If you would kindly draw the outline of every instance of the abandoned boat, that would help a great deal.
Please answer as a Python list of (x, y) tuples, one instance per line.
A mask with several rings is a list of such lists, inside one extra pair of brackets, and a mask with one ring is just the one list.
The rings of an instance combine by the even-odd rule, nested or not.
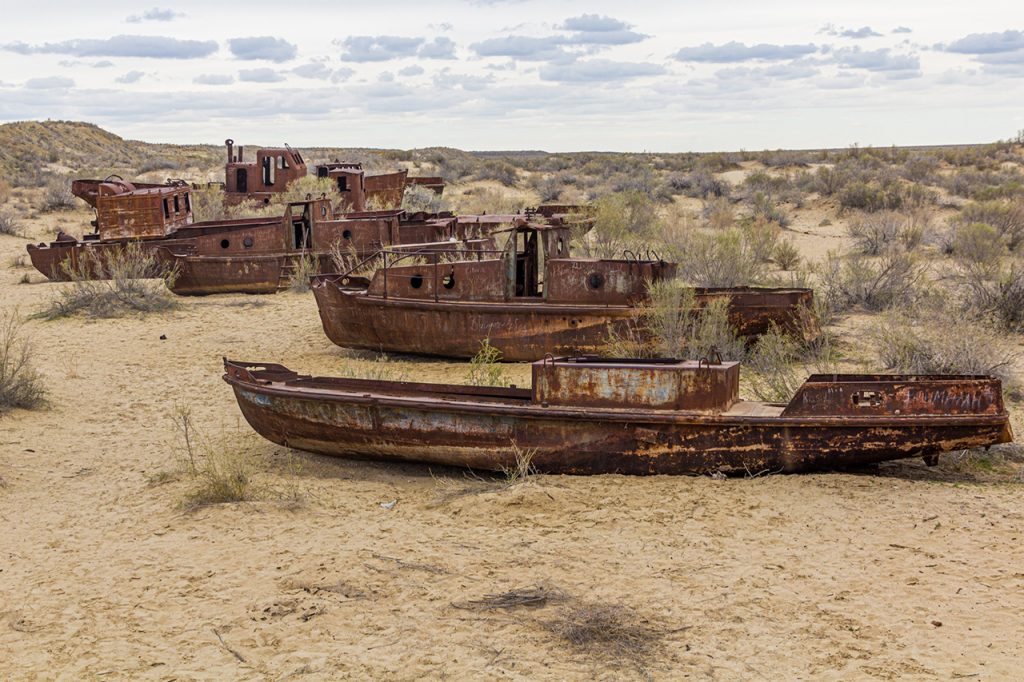
[(243, 416), (258, 433), (274, 443), (325, 455), (429, 463), (489, 470), (511, 469), (524, 454), (539, 472), (573, 474), (673, 474), (794, 472), (847, 467), (918, 456), (933, 464), (940, 453), (1013, 441), (999, 380), (988, 376), (812, 375), (786, 405), (738, 400), (739, 364), (719, 361), (634, 360), (576, 357), (547, 359), (532, 364), (532, 388), (502, 388), (303, 376), (277, 364), (225, 361), (224, 380), (231, 385)]
[[(569, 252), (570, 228), (560, 224), (538, 225), (521, 219), (508, 233), (504, 248), (472, 250), (435, 248), (429, 251), (385, 249), (373, 258), (380, 264), (371, 277), (354, 276), (351, 272), (313, 276), (311, 282), (326, 335), (339, 346), (382, 351), (462, 358), (474, 357), (485, 338), (509, 361), (533, 361), (547, 354), (597, 353), (608, 341), (610, 330), (625, 335), (636, 326), (637, 318), (648, 299), (648, 282), (676, 277), (676, 264), (636, 255), (618, 260), (572, 258)], [(814, 320), (805, 313), (812, 306), (812, 290), (802, 288), (696, 288), (697, 305), (726, 296), (729, 300), (730, 322), (741, 336), (764, 334), (772, 324), (804, 336), (818, 332)]]
[[(231, 138), (225, 141), (227, 154), (224, 188), (226, 205), (236, 205), (245, 201), (270, 202), (274, 195), (284, 192), (290, 183), (307, 175), (308, 168), (301, 154), (286, 144), (283, 148), (261, 148), (256, 150), (254, 163), (245, 162), (243, 145), (238, 145), (237, 151)], [(369, 209), (396, 208), (401, 205), (406, 188), (412, 186), (422, 186), (438, 194), (442, 194), (446, 183), (439, 177), (410, 177), (407, 170), (371, 175), (366, 174), (360, 163), (346, 163), (337, 161), (316, 166), (316, 177), (332, 179), (342, 197), (338, 210), (361, 212)]]
[(177, 274), (170, 286), (176, 294), (193, 295), (234, 292), (247, 293), (273, 293), (288, 285), (293, 272), (307, 259), (306, 269), (318, 272), (337, 270), (336, 260), (359, 259), (387, 245), (432, 242), (478, 236), (481, 231), (469, 225), (460, 226), (452, 214), (408, 214), (401, 210), (352, 212), (336, 215), (329, 199), (312, 197), (286, 205), (282, 215), (201, 222), (193, 222), (191, 187), (178, 180), (161, 185), (134, 183), (112, 176), (102, 180), (75, 180), (71, 191), (95, 208), (94, 232), (79, 240), (61, 231), (54, 242), (27, 245), (27, 251), (35, 268), (52, 280), (67, 280), (73, 277), (108, 278), (108, 255), (122, 252), (128, 243), (136, 242)]

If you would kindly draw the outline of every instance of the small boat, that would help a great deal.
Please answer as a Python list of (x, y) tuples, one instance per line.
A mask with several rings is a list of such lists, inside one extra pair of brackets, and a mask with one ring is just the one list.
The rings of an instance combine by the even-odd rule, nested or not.
[(537, 471), (560, 474), (751, 474), (835, 469), (919, 456), (934, 465), (940, 453), (1013, 441), (999, 380), (990, 376), (812, 375), (786, 405), (739, 400), (739, 364), (709, 357), (700, 361), (611, 359), (592, 357), (549, 358), (533, 363), (531, 388), (471, 386), (304, 376), (277, 364), (224, 361), (224, 380), (232, 387), (243, 416), (260, 435), (277, 444), (330, 456), (439, 464), (485, 470), (505, 470), (526, 456)]
[[(420, 252), (409, 249), (384, 249), (372, 258), (382, 265), (369, 277), (351, 277), (350, 273), (322, 274), (310, 279), (325, 333), (338, 346), (381, 351), (461, 358), (473, 358), (484, 339), (500, 351), (505, 361), (535, 361), (547, 354), (598, 353), (607, 342), (610, 330), (623, 335), (632, 332), (647, 300), (649, 282), (675, 278), (676, 266), (657, 257), (628, 253), (621, 259), (574, 258), (570, 254), (571, 227), (558, 217), (542, 225), (520, 215), (511, 228), (489, 232), (507, 238), (503, 247), (470, 251), (457, 247)], [(811, 311), (814, 292), (805, 288), (733, 287), (695, 289), (696, 303), (703, 306), (716, 297), (729, 299), (729, 321), (740, 336), (754, 337), (774, 326), (811, 339), (819, 332)]]

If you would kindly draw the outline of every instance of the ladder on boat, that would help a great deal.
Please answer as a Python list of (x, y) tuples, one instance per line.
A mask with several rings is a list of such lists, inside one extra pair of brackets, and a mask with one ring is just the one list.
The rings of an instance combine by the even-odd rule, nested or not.
[(289, 289), (297, 269), (297, 256), (289, 255), (283, 257), (279, 272), (279, 276), (276, 291), (279, 292)]

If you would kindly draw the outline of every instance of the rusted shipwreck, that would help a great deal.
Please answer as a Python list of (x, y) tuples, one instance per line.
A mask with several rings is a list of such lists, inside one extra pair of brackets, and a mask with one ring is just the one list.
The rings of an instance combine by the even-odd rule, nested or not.
[[(596, 353), (607, 343), (610, 331), (624, 335), (637, 330), (637, 315), (648, 300), (648, 283), (676, 277), (676, 264), (629, 253), (623, 260), (571, 258), (569, 228), (563, 225), (541, 225), (520, 220), (508, 233), (502, 249), (433, 248), (428, 251), (386, 249), (372, 258), (380, 265), (370, 278), (349, 273), (318, 275), (311, 279), (325, 333), (337, 346), (448, 357), (474, 357), (485, 338), (509, 361), (534, 361), (548, 354)], [(815, 320), (808, 314), (814, 293), (805, 288), (696, 288), (698, 306), (716, 298), (728, 298), (730, 323), (744, 337), (765, 333), (772, 324), (803, 335), (818, 333)]]
[(302, 376), (281, 365), (225, 361), (224, 380), (231, 385), (244, 417), (261, 436), (281, 445), (332, 456), (422, 462), (496, 471), (515, 466), (525, 452), (538, 472), (574, 474), (674, 474), (795, 472), (848, 467), (919, 456), (934, 464), (940, 453), (1013, 441), (999, 380), (988, 376), (812, 375), (786, 405), (739, 400), (739, 364), (719, 361), (625, 360), (574, 356), (534, 362), (531, 388), (501, 388)]
[[(231, 138), (225, 141), (228, 159), (225, 165), (225, 201), (229, 206), (248, 201), (269, 203), (274, 195), (284, 192), (290, 183), (308, 175), (308, 167), (300, 152), (287, 145), (281, 148), (258, 148), (255, 153), (255, 161), (246, 163), (243, 145), (236, 146)], [(315, 166), (316, 177), (332, 179), (342, 197), (340, 210), (361, 212), (369, 209), (394, 208), (401, 205), (406, 188), (412, 186), (423, 186), (441, 195), (446, 185), (441, 177), (410, 177), (407, 170), (368, 175), (359, 163), (335, 162)]]
[(136, 242), (177, 274), (170, 287), (177, 294), (246, 293), (272, 293), (286, 286), (302, 259), (311, 260), (311, 269), (317, 272), (335, 270), (337, 256), (359, 258), (386, 245), (443, 241), (476, 234), (472, 226), (462, 225), (450, 214), (433, 215), (409, 214), (401, 210), (353, 212), (336, 215), (328, 198), (311, 198), (286, 205), (282, 215), (194, 223), (189, 185), (179, 181), (162, 185), (134, 183), (113, 176), (102, 180), (75, 180), (71, 191), (95, 208), (94, 232), (79, 240), (61, 231), (52, 243), (31, 244), (26, 247), (34, 267), (52, 280), (66, 280), (74, 276), (104, 278), (110, 276), (106, 266), (112, 253), (121, 253), (127, 244)]

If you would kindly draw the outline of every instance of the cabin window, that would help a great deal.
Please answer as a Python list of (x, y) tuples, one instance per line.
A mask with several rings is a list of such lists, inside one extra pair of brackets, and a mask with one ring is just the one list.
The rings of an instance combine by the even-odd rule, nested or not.
[(191, 207), (190, 195), (191, 194), (187, 193), (184, 196), (184, 200), (186, 211), (187, 212), (191, 212), (192, 208)]
[(564, 240), (560, 236), (557, 240), (557, 251), (556, 251), (558, 255), (562, 255), (564, 251)]
[(876, 407), (881, 405), (882, 401), (881, 393), (877, 391), (862, 390), (854, 393), (852, 397), (853, 405), (857, 407)]
[(444, 288), (451, 290), (455, 285), (455, 278), (454, 271), (445, 276), (442, 281)]
[(601, 288), (605, 282), (605, 278), (603, 274), (599, 272), (591, 272), (587, 278), (587, 284), (589, 288), (596, 290)]
[(419, 274), (414, 274), (410, 279), (410, 284), (412, 288), (417, 289), (421, 288), (423, 283), (423, 276)]
[(170, 215), (168, 199), (164, 197), (163, 202), (163, 208), (164, 216), (165, 220), (169, 219)]
[(283, 155), (277, 157), (278, 169), (282, 170), (290, 168), (287, 161)]
[(227, 239), (222, 239), (220, 243), (220, 247), (223, 249), (227, 249), (230, 245), (230, 241)]
[(346, 240), (350, 240), (352, 235), (351, 230), (347, 229), (345, 229), (342, 233), (342, 237)]
[(348, 191), (347, 176), (339, 176), (337, 179), (337, 184), (339, 192), (344, 192)]
[(326, 217), (328, 213), (326, 204), (322, 204), (321, 207), (321, 215), (322, 217)]
[(175, 214), (179, 214), (181, 212), (179, 196), (175, 194), (174, 199), (174, 210)]
[(269, 186), (274, 185), (276, 177), (276, 171), (273, 157), (266, 156), (262, 160), (262, 166), (263, 184)]
[(254, 240), (252, 236), (246, 236), (243, 240), (243, 246), (246, 248), (251, 248), (254, 244)]

